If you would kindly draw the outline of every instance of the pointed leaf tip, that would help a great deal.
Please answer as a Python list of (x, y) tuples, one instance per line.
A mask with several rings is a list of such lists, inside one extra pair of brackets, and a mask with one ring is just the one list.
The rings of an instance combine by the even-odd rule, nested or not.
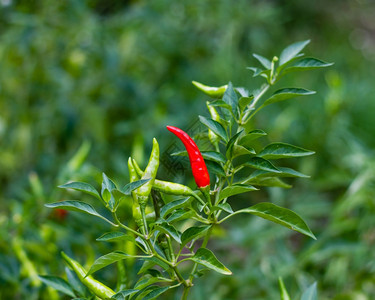
[(216, 257), (213, 253), (213, 252), (206, 248), (199, 248), (193, 257), (189, 258), (189, 260), (191, 260), (217, 272), (226, 275), (232, 275), (232, 272), (221, 263)]
[(282, 52), (280, 56), (280, 66), (288, 62), (299, 54), (305, 47), (307, 45), (310, 43), (310, 40), (304, 40), (306, 41), (302, 41), (294, 43), (285, 48)]

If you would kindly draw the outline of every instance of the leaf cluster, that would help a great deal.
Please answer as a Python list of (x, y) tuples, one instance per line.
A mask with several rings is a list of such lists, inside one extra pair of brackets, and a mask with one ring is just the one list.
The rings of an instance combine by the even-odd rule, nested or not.
[[(235, 88), (231, 82), (221, 87), (210, 87), (197, 82), (192, 83), (213, 99), (206, 103), (211, 117), (200, 116), (199, 120), (207, 129), (207, 135), (212, 145), (212, 150), (201, 152), (211, 174), (211, 186), (194, 191), (182, 185), (180, 192), (175, 184), (166, 182), (153, 178), (144, 178), (143, 173), (134, 160), (130, 160), (142, 179), (131, 182), (120, 188), (104, 173), (100, 192), (91, 185), (83, 182), (70, 182), (59, 187), (76, 190), (94, 196), (112, 215), (112, 219), (101, 214), (91, 205), (77, 200), (69, 200), (47, 204), (51, 208), (59, 208), (81, 212), (100, 218), (116, 229), (102, 235), (96, 240), (104, 242), (128, 241), (136, 245), (140, 254), (114, 251), (98, 258), (91, 266), (85, 276), (90, 276), (108, 265), (127, 260), (138, 259), (144, 261), (138, 272), (139, 278), (132, 287), (119, 290), (111, 299), (154, 299), (170, 289), (183, 286), (184, 290), (182, 299), (185, 299), (194, 279), (207, 270), (212, 270), (227, 276), (233, 273), (206, 247), (214, 227), (234, 216), (241, 213), (254, 215), (281, 225), (315, 239), (314, 235), (301, 217), (291, 210), (266, 202), (256, 204), (247, 208), (234, 211), (229, 202), (233, 196), (257, 190), (262, 187), (291, 187), (282, 179), (286, 177), (306, 178), (307, 176), (295, 170), (279, 165), (280, 160), (311, 155), (315, 152), (296, 146), (279, 142), (274, 142), (259, 148), (258, 140), (267, 135), (263, 130), (250, 128), (250, 119), (263, 108), (271, 104), (299, 96), (312, 95), (314, 92), (301, 88), (287, 87), (277, 90), (267, 98), (267, 91), (283, 76), (289, 73), (325, 67), (331, 65), (313, 58), (302, 58), (301, 51), (310, 41), (304, 41), (290, 45), (281, 52), (280, 56), (269, 60), (259, 55), (254, 55), (263, 68), (250, 68), (256, 76), (263, 76), (267, 81), (260, 89), (251, 93), (242, 88)], [(133, 197), (133, 217), (138, 228), (132, 227), (128, 222), (124, 223), (119, 220), (117, 213), (121, 203), (128, 200), (150, 179), (152, 183), (152, 191), (148, 197), (148, 205), (141, 208), (140, 214), (135, 210), (137, 197)], [(56, 286), (59, 282), (60, 291), (67, 293), (68, 289), (61, 281), (44, 279), (45, 282)], [(187, 262), (193, 266), (184, 277)], [(174, 198), (169, 202), (164, 194), (172, 194)], [(173, 154), (184, 156), (186, 151)]]

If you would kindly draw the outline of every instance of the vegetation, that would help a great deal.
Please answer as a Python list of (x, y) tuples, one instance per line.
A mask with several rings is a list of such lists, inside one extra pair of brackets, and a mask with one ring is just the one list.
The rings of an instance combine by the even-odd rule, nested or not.
[[(8, 299), (63, 299), (63, 295), (43, 284), (38, 274), (75, 278), (68, 269), (66, 277), (60, 254), (61, 250), (89, 268), (96, 258), (113, 250), (113, 244), (95, 242), (100, 234), (109, 230), (104, 222), (93, 222), (92, 216), (58, 213), (46, 208), (44, 204), (75, 197), (93, 204), (89, 195), (67, 193), (56, 187), (70, 180), (88, 182), (95, 187), (99, 185), (102, 170), (111, 178), (127, 183), (126, 162), (130, 155), (142, 166), (146, 166), (146, 154), (150, 152), (152, 137), (157, 136), (162, 154), (174, 143), (173, 136), (166, 134), (165, 125), (170, 124), (186, 129), (197, 123), (196, 113), (204, 111), (207, 99), (189, 84), (192, 80), (218, 86), (232, 82), (235, 87), (243, 86), (252, 91), (262, 83), (262, 79), (243, 67), (258, 63), (250, 54), (256, 52), (270, 58), (294, 41), (311, 39), (312, 43), (305, 51), (336, 64), (328, 70), (283, 77), (278, 84), (285, 86), (305, 86), (320, 92), (292, 103), (284, 102), (268, 106), (252, 121), (252, 128), (261, 128), (269, 134), (262, 142), (282, 141), (312, 150), (318, 154), (298, 160), (290, 159), (287, 166), (310, 175), (311, 179), (288, 179), (293, 189), (268, 188), (236, 198), (232, 205), (233, 210), (239, 210), (255, 203), (267, 201), (291, 209), (304, 217), (318, 240), (312, 240), (256, 218), (238, 216), (212, 233), (215, 241), (208, 246), (234, 274), (228, 278), (211, 273), (196, 281), (190, 297), (194, 299), (279, 299), (278, 276), (282, 278), (290, 296), (297, 298), (316, 281), (319, 299), (373, 299), (375, 294), (373, 282), (374, 175), (373, 102), (374, 52), (371, 22), (372, 2), (364, 1), (267, 2), (238, 0), (235, 6), (229, 1), (133, 1), (120, 4), (116, 1), (67, 1), (57, 4), (53, 1), (2, 1), (0, 41), (0, 110), (0, 177), (1, 181), (0, 222), (0, 297)], [(110, 267), (98, 271), (94, 277), (115, 289), (117, 276)], [(181, 173), (173, 174), (162, 164), (158, 173), (159, 178), (182, 182)], [(131, 217), (131, 208), (123, 206), (121, 220)], [(183, 184), (195, 186), (187, 172)], [(119, 248), (131, 247), (127, 242), (115, 244)], [(172, 290), (164, 297), (176, 298)], [(85, 290), (77, 281), (76, 289)], [(272, 88), (265, 97), (272, 96)]]

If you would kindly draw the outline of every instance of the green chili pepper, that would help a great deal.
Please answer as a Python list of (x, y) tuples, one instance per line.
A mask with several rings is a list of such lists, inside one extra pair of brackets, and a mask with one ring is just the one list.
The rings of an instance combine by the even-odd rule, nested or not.
[[(207, 100), (206, 105), (210, 113), (211, 117), (214, 121), (220, 122), (221, 119), (219, 114), (215, 108), (214, 106), (209, 105), (209, 103)], [(211, 143), (216, 147), (217, 147), (220, 140), (220, 137), (213, 132), (213, 131), (209, 129), (208, 132), (208, 136)]]
[(222, 98), (224, 94), (227, 87), (227, 85), (222, 86), (218, 87), (211, 87), (195, 81), (192, 81), (193, 85), (195, 85), (198, 89), (202, 91), (209, 96), (213, 98)]
[[(134, 191), (130, 194), (132, 194), (133, 202), (132, 211), (133, 217), (137, 225), (140, 229), (143, 227), (142, 216), (139, 203), (137, 194)], [(130, 182), (133, 182), (139, 180), (139, 177), (134, 166), (132, 162), (132, 158), (130, 157), (129, 156), (128, 163), (128, 168), (129, 172)]]
[(147, 204), (148, 198), (155, 180), (159, 164), (159, 146), (157, 141), (154, 137), (153, 142), (153, 146), (149, 161), (147, 166), (143, 174), (141, 179), (150, 179), (147, 183), (135, 190), (135, 192), (138, 198), (138, 201), (141, 207), (141, 209), (145, 207)]
[(67, 256), (64, 252), (61, 252), (61, 254), (64, 259), (77, 275), (80, 281), (94, 294), (101, 299), (110, 299), (115, 293), (113, 290), (100, 282), (96, 280), (91, 276), (89, 276), (85, 277), (87, 273), (85, 269), (76, 261)]
[[(173, 195), (189, 196), (193, 197), (198, 200), (201, 204), (205, 205), (202, 199), (200, 199), (198, 195), (194, 193), (192, 189), (187, 186), (181, 184), (155, 179), (152, 189), (153, 189), (166, 194)], [(143, 176), (144, 173), (139, 166), (137, 162), (133, 159), (132, 162), (133, 162), (133, 166), (139, 176)]]
[[(154, 189), (160, 192), (162, 192), (166, 194), (175, 195), (182, 195), (189, 196), (193, 193), (194, 193), (192, 189), (187, 186), (181, 184), (155, 179), (154, 183), (152, 187)], [(133, 158), (133, 165), (138, 175), (139, 176), (143, 176), (144, 173), (140, 168), (136, 161)]]

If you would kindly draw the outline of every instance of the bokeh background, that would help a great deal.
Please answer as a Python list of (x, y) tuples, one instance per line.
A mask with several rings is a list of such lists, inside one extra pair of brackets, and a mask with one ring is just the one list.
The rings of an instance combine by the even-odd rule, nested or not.
[[(157, 137), (163, 150), (174, 140), (164, 127), (168, 124), (186, 128), (196, 121), (198, 114), (207, 115), (204, 102), (208, 99), (191, 85), (192, 80), (219, 87), (229, 81), (252, 90), (262, 82), (245, 67), (258, 65), (251, 53), (255, 52), (270, 58), (295, 41), (312, 39), (305, 53), (336, 64), (331, 68), (291, 76), (279, 85), (300, 86), (318, 91), (315, 95), (275, 105), (263, 110), (256, 121), (256, 127), (268, 131), (268, 141), (285, 141), (316, 151), (315, 156), (290, 162), (299, 170), (311, 175), (311, 179), (290, 181), (295, 186), (289, 190), (274, 188), (232, 200), (233, 206), (250, 206), (255, 196), (291, 208), (306, 219), (318, 239), (314, 241), (257, 218), (246, 216), (235, 218), (215, 234), (216, 240), (208, 245), (235, 274), (229, 278), (210, 273), (197, 280), (191, 295), (191, 299), (278, 299), (277, 276), (282, 276), (293, 299), (297, 299), (306, 287), (317, 280), (320, 299), (360, 300), (375, 299), (375, 155), (375, 97), (375, 4), (372, 0), (260, 1), (251, 0), (127, 1), (105, 0), (58, 1), (0, 0), (0, 299), (66, 299), (42, 285), (36, 274), (62, 275), (65, 267), (59, 253), (62, 249), (89, 266), (95, 258), (110, 251), (114, 246), (96, 242), (96, 238), (108, 230), (107, 225), (74, 212), (66, 216), (46, 209), (44, 203), (73, 197), (56, 188), (70, 179), (85, 180), (98, 186), (102, 170), (121, 185), (127, 182), (126, 158), (131, 155), (142, 163), (147, 159), (153, 137)], [(114, 267), (107, 267), (96, 275), (113, 288), (116, 281)], [(172, 291), (164, 299), (179, 299)], [(188, 176), (183, 182), (194, 185)]]

